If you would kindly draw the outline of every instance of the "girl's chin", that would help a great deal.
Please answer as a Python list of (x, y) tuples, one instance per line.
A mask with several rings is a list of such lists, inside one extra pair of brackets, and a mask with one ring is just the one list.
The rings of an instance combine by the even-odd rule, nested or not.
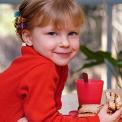
[(54, 62), (55, 64), (59, 66), (63, 66), (68, 65), (69, 61), (57, 61), (59, 62)]

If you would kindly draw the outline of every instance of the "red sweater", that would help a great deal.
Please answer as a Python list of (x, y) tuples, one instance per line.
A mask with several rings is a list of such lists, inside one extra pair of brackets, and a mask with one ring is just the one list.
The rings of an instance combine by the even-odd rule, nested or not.
[(66, 66), (56, 66), (53, 62), (46, 58), (40, 55), (30, 47), (22, 47), (22, 56), (19, 57), (13, 61), (13, 62), (7, 70), (0, 74), (0, 122), (17, 122), (17, 120), (24, 116), (26, 116), (29, 122), (99, 122), (99, 120), (98, 116), (92, 117), (82, 118), (74, 117), (63, 115), (57, 111), (61, 108), (61, 94), (64, 87), (65, 82), (67, 78), (68, 67)]

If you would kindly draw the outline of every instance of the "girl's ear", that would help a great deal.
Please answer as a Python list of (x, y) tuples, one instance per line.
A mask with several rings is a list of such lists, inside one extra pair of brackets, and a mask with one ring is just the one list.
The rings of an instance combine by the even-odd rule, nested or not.
[(23, 41), (27, 44), (25, 45), (32, 46), (33, 45), (32, 42), (31, 32), (30, 31), (25, 29), (25, 31), (24, 29), (22, 33), (22, 37)]

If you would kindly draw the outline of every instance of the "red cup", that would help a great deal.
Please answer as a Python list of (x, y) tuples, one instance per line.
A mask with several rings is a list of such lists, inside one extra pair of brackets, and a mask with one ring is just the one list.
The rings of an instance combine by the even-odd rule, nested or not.
[(77, 93), (78, 97), (79, 105), (86, 104), (100, 104), (101, 102), (102, 93), (103, 89), (103, 81), (101, 80), (89, 79), (88, 82), (84, 82), (84, 80), (82, 79), (80, 79), (76, 81), (76, 85)]

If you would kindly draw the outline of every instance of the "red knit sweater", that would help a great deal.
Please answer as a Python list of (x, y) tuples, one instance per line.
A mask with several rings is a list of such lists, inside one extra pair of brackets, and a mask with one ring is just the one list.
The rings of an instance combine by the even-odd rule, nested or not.
[(24, 116), (26, 116), (29, 122), (99, 122), (99, 120), (98, 116), (92, 117), (82, 118), (67, 116), (61, 114), (57, 111), (61, 108), (61, 94), (67, 77), (68, 67), (66, 66), (56, 66), (53, 62), (46, 58), (40, 55), (36, 52), (30, 47), (22, 47), (22, 56), (19, 57), (13, 61), (13, 62), (7, 70), (0, 74), (0, 122), (17, 122), (17, 120)]

